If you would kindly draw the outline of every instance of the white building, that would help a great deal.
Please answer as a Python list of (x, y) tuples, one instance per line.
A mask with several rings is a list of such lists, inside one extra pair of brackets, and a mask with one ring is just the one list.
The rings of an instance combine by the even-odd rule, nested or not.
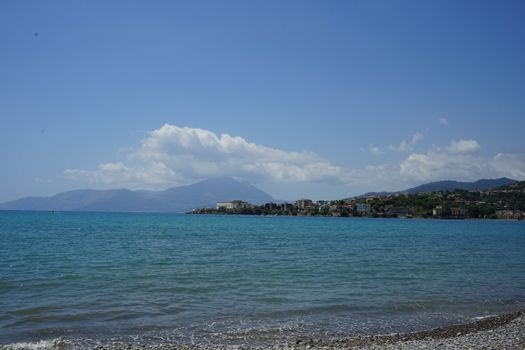
[(216, 207), (216, 209), (225, 209), (229, 210), (240, 209), (244, 209), (253, 207), (253, 205), (247, 202), (239, 200), (234, 200), (232, 201), (221, 201), (217, 202)]
[(218, 201), (216, 205), (216, 209), (233, 209), (234, 207), (234, 205), (232, 201)]
[(304, 210), (309, 207), (312, 207), (313, 205), (313, 201), (309, 199), (300, 199), (296, 201), (296, 205), (300, 210)]
[(371, 209), (371, 208), (370, 204), (364, 203), (358, 203), (357, 202), (356, 207), (357, 212), (362, 213), (366, 213), (366, 214), (370, 213)]

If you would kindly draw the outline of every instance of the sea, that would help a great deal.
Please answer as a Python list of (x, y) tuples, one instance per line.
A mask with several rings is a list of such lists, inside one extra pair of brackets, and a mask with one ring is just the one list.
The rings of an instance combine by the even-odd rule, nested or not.
[(525, 305), (525, 222), (499, 221), (247, 216), (184, 215), (180, 214), (44, 212), (0, 211), (0, 343), (3, 348), (88, 348), (108, 344), (154, 344), (169, 343), (242, 345), (287, 344), (299, 339), (330, 339), (413, 331), (469, 322), (486, 317), (523, 309)]

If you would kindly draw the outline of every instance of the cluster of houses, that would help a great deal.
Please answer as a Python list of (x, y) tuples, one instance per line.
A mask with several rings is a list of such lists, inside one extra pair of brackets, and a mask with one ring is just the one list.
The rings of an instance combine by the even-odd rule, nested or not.
[(440, 218), (446, 216), (449, 218), (456, 218), (460, 219), (465, 218), (466, 211), (465, 208), (461, 207), (452, 207), (448, 213), (444, 209), (442, 205), (437, 205), (432, 211), (432, 216), (436, 218)]
[(513, 210), (507, 209), (505, 210), (500, 210), (496, 211), (496, 216), (498, 219), (507, 220), (521, 220), (525, 219), (525, 212), (518, 210)]
[[(488, 191), (479, 191), (478, 197), (471, 194), (477, 191), (459, 192), (436, 192), (414, 195), (403, 193), (390, 194), (386, 196), (372, 196), (351, 198), (342, 200), (324, 200), (314, 201), (304, 198), (291, 203), (268, 203), (261, 205), (255, 205), (242, 200), (218, 201), (215, 208), (193, 209), (192, 214), (237, 214), (260, 215), (307, 216), (332, 216), (337, 217), (360, 216), (385, 217), (425, 217), (459, 219), (471, 217), (478, 218), (491, 218), (521, 220), (525, 219), (525, 212), (512, 209), (504, 199), (495, 202), (489, 198), (499, 190), (490, 190)], [(478, 208), (478, 214), (472, 212), (473, 208)], [(479, 208), (485, 208), (480, 217)], [(421, 204), (421, 198), (426, 200), (425, 205)], [(395, 205), (404, 202), (407, 206)], [(487, 208), (493, 209), (487, 215)], [(434, 203), (445, 203), (439, 206)], [(525, 190), (515, 189), (523, 192)]]
[[(459, 207), (450, 208), (449, 215), (454, 218), (462, 218), (466, 216), (466, 212), (465, 207), (475, 206), (482, 207), (490, 205), (496, 209), (493, 218), (508, 220), (521, 220), (525, 219), (525, 212), (520, 210), (515, 210), (509, 207), (509, 203), (502, 199), (490, 203), (482, 199), (491, 196), (495, 196), (499, 194), (524, 193), (524, 190), (517, 188), (512, 188), (512, 184), (509, 188), (503, 189), (475, 190), (467, 191), (471, 193), (479, 194), (480, 199), (467, 199), (463, 197), (461, 193), (453, 192), (448, 194), (448, 200), (452, 202)], [(444, 211), (442, 206), (436, 206), (433, 210), (433, 216), (438, 217), (442, 216)], [(438, 192), (432, 194), (439, 197), (442, 197), (444, 193)]]
[[(216, 208), (193, 209), (193, 213), (197, 214), (212, 213), (233, 213), (248, 214), (271, 215), (302, 216), (315, 216), (319, 215), (326, 216), (369, 216), (372, 212), (371, 204), (364, 202), (357, 202), (354, 199), (329, 201), (321, 200), (315, 202), (310, 199), (300, 199), (292, 203), (268, 203), (258, 206), (241, 200), (225, 201), (221, 201), (217, 202)], [(402, 213), (408, 213), (406, 210)]]

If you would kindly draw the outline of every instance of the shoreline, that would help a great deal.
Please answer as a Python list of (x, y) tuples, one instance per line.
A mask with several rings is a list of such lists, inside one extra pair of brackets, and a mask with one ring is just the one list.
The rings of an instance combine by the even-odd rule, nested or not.
[(366, 216), (342, 216), (320, 215), (274, 215), (252, 214), (228, 213), (198, 213), (187, 212), (183, 213), (157, 213), (160, 214), (173, 214), (195, 216), (238, 217), (254, 217), (277, 218), (291, 217), (296, 218), (331, 218), (339, 220), (342, 219), (375, 219), (410, 220), (432, 221), (455, 222), (469, 221), (482, 222), (525, 222), (525, 220), (519, 219), (510, 219), (488, 218), (449, 218), (427, 217), (422, 217), (416, 216), (410, 217), (396, 216), (398, 217)]
[[(369, 349), (396, 348), (402, 349), (442, 347), (446, 349), (446, 343), (461, 338), (467, 338), (485, 333), (498, 334), (498, 331), (512, 324), (517, 325), (518, 335), (518, 339), (514, 337), (516, 349), (525, 349), (525, 308), (518, 311), (487, 317), (476, 321), (464, 324), (456, 324), (425, 330), (408, 333), (399, 333), (387, 335), (377, 335), (333, 340), (307, 341), (303, 343), (316, 347)], [(489, 349), (493, 349), (509, 348), (500, 346), (503, 344), (487, 344), (484, 345)], [(404, 344), (412, 346), (405, 347)], [(468, 346), (470, 344), (462, 344)], [(428, 343), (425, 347), (425, 342)]]
[(396, 349), (400, 350), (425, 349), (525, 349), (525, 308), (517, 311), (484, 318), (473, 322), (462, 324), (456, 324), (425, 330), (407, 333), (397, 333), (385, 335), (374, 335), (332, 339), (311, 339), (298, 337), (288, 343), (280, 341), (270, 342), (256, 345), (248, 341), (242, 344), (199, 343), (195, 344), (181, 343), (161, 343), (157, 344), (116, 342), (89, 346), (76, 344), (65, 338), (58, 338), (42, 341), (5, 344), (0, 344), (0, 350), (45, 350), (49, 349), (70, 350), (90, 349), (97, 350), (249, 350), (276, 349), (317, 350), (343, 349), (366, 350), (389, 350)]

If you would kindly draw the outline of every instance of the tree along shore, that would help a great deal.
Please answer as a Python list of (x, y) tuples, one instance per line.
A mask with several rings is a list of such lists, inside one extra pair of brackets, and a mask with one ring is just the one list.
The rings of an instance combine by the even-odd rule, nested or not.
[(521, 220), (525, 218), (525, 180), (491, 190), (461, 190), (411, 194), (407, 193), (399, 193), (382, 196), (353, 197), (347, 199), (315, 202), (309, 199), (301, 199), (292, 203), (268, 203), (261, 205), (254, 205), (243, 201), (237, 200), (226, 202), (218, 202), (216, 208), (207, 208), (195, 209), (190, 213), (197, 214), (264, 215), (300, 216), (381, 217), (393, 218), (397, 217), (416, 218), (471, 219), (510, 219)]

